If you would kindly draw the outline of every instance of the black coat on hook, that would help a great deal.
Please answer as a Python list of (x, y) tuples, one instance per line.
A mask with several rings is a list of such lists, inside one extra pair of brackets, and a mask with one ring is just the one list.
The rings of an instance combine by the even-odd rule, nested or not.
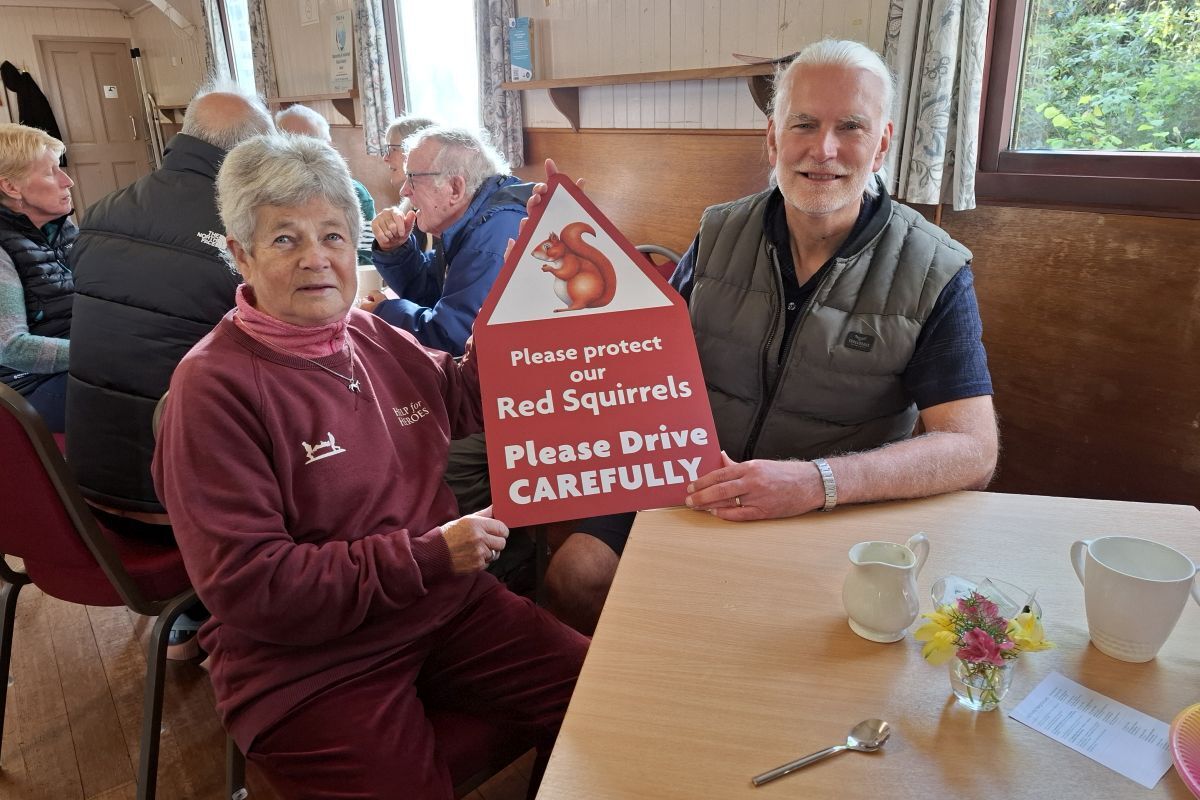
[(16, 94), (17, 100), (19, 123), (44, 130), (61, 141), (62, 137), (48, 100), (30, 74), (19, 69), (7, 60), (0, 64), (0, 77), (6, 89)]

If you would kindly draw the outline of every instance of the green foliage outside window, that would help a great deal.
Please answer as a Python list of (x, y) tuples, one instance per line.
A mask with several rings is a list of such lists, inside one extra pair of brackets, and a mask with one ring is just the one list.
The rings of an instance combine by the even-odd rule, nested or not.
[(1032, 0), (1015, 131), (1015, 150), (1200, 151), (1200, 0), (1109, 0)]

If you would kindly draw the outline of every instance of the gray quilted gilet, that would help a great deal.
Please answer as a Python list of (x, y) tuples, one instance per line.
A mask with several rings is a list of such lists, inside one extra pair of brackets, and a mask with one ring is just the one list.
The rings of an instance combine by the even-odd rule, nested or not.
[[(804, 459), (869, 449), (910, 436), (919, 413), (900, 380), (921, 331), (944, 287), (971, 258), (971, 252), (912, 210), (885, 197), (876, 213), (889, 215), (885, 227), (855, 253), (837, 259), (821, 280), (787, 341), (783, 343), (782, 283), (774, 250), (764, 233), (764, 214), (770, 191), (705, 210), (698, 238), (690, 313), (720, 443), (732, 458)], [(785, 363), (779, 364), (780, 347), (786, 347)]]

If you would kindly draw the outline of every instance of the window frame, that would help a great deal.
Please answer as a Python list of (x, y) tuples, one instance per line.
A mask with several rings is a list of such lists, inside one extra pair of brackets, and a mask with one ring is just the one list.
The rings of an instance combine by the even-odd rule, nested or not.
[(1117, 153), (1074, 151), (1015, 151), (1010, 147), (1029, 0), (996, 0), (991, 5), (980, 124), (980, 142), (976, 181), (976, 198), (987, 203), (1039, 207), (1084, 207), (1104, 212), (1192, 218), (1200, 218), (1200, 153)]
[(398, 4), (399, 0), (385, 0), (383, 7), (386, 49), (388, 56), (393, 99), (393, 116), (404, 115), (407, 104), (403, 67), (403, 42), (399, 35), (400, 15)]

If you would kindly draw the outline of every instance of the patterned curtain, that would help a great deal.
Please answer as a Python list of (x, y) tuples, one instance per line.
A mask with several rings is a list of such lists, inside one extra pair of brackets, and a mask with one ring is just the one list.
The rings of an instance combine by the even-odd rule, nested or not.
[(382, 0), (354, 0), (355, 21), (354, 30), (358, 71), (358, 88), (363, 114), (363, 128), (367, 153), (383, 155), (386, 131), (394, 112), (394, 106)]
[(978, 129), (989, 0), (890, 0), (883, 57), (897, 75), (897, 95), (893, 117), (896, 126), (886, 164), (890, 191), (898, 198), (911, 203), (936, 204), (949, 200), (956, 211), (975, 208), (975, 178), (978, 143)]
[(205, 63), (205, 75), (210, 78), (215, 77), (227, 77), (231, 75), (225, 43), (225, 34), (221, 21), (219, 8), (214, 6), (212, 0), (202, 0), (201, 5), (203, 20), (202, 30), (204, 37)]
[(479, 58), (479, 85), (482, 127), (490, 134), (493, 142), (514, 169), (523, 165), (523, 117), (521, 101), (518, 92), (500, 89), (500, 84), (508, 78), (509, 68), (508, 45), (508, 20), (516, 15), (515, 0), (475, 0), (476, 34)]
[(247, 0), (247, 9), (249, 13), (249, 22), (255, 77), (255, 85), (259, 94), (268, 99), (280, 96), (274, 67), (266, 7), (266, 0)]

